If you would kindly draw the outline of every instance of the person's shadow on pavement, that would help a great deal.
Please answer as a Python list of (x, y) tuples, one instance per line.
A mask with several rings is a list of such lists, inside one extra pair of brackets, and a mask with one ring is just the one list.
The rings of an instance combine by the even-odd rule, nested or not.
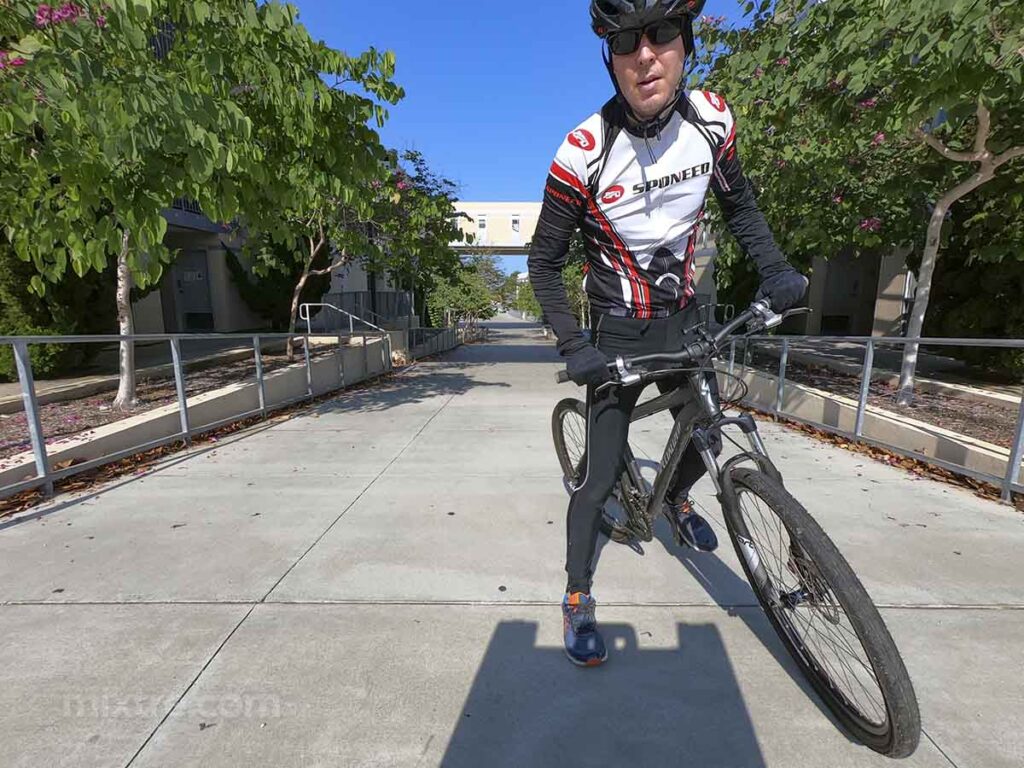
[(537, 623), (509, 621), (497, 625), (441, 763), (445, 768), (581, 766), (693, 766), (697, 768), (763, 768), (765, 764), (743, 697), (717, 627), (707, 624), (677, 624), (678, 648), (638, 649), (636, 631), (630, 625), (602, 623), (602, 630), (615, 659), (597, 669), (578, 669), (568, 662), (562, 648), (537, 648)]

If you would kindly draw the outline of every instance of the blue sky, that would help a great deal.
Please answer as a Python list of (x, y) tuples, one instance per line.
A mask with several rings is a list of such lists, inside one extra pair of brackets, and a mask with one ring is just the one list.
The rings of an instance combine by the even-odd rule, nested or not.
[[(543, 2), (510, 3), (493, 0), (361, 0), (292, 0), (311, 35), (353, 55), (371, 46), (396, 52), (396, 81), (405, 88), (407, 98), (390, 110), (390, 119), (380, 134), (386, 146), (422, 151), (433, 169), (459, 183), (461, 200), (539, 201), (551, 158), (566, 133), (605, 102), (613, 91), (600, 57), (600, 42), (589, 29), (588, 0), (547, 0)], [(709, 0), (704, 12), (737, 20), (741, 15), (739, 0)], [(525, 259), (506, 259), (506, 269), (524, 269)]]

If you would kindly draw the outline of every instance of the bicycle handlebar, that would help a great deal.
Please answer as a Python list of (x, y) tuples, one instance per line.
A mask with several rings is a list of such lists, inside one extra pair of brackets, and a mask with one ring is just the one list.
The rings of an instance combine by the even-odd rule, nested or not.
[[(701, 360), (712, 354), (717, 353), (723, 342), (739, 328), (754, 321), (760, 322), (759, 330), (765, 330), (778, 326), (786, 317), (811, 311), (805, 308), (785, 311), (779, 314), (773, 313), (767, 300), (757, 301), (725, 325), (709, 340), (700, 340), (689, 344), (681, 351), (670, 353), (660, 353), (634, 357), (627, 359), (619, 358), (609, 363), (608, 368), (613, 374), (628, 371), (634, 366), (652, 363), (685, 363)], [(557, 372), (556, 379), (558, 383), (567, 383), (570, 379), (567, 369)]]

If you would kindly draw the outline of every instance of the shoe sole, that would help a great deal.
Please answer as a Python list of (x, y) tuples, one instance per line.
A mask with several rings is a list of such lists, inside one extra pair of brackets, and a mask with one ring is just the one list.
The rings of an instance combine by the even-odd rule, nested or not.
[(575, 666), (583, 668), (600, 666), (607, 660), (608, 656), (607, 651), (603, 657), (589, 660), (584, 662), (576, 659), (566, 650), (565, 652), (566, 656)]

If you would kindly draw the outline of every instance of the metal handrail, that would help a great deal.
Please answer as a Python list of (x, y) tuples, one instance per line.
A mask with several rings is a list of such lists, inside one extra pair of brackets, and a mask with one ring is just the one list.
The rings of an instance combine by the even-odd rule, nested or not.
[(879, 344), (933, 346), (952, 346), (1024, 349), (1024, 339), (988, 339), (937, 337), (871, 337), (857, 336), (801, 336), (780, 334), (778, 335), (757, 335), (746, 337), (748, 340), (781, 343), (803, 342), (826, 343)]
[(299, 314), (300, 319), (305, 320), (307, 325), (307, 334), (311, 334), (311, 316), (308, 309), (312, 307), (328, 308), (348, 317), (349, 323), (350, 333), (354, 333), (354, 325), (355, 321), (360, 322), (379, 332), (387, 334), (386, 330), (347, 311), (329, 303), (304, 303), (300, 305)]
[[(1024, 349), (1024, 339), (1000, 339), (873, 337), (825, 336), (755, 335), (744, 338), (744, 366), (750, 342), (781, 344), (776, 394), (772, 410), (775, 415), (782, 415), (787, 367), (792, 345), (796, 343), (835, 345), (840, 343), (864, 346), (864, 358), (860, 373), (859, 396), (854, 431), (850, 433), (821, 422), (799, 418), (788, 414), (784, 416), (846, 437), (899, 452), (967, 476), (993, 483), (1001, 488), (1001, 497), (1004, 502), (1010, 502), (1014, 491), (1024, 492), (1024, 485), (1016, 481), (1024, 456), (1024, 391), (1021, 396), (1018, 416), (1004, 477), (956, 466), (935, 457), (925, 457), (882, 441), (874, 440), (864, 435), (864, 425), (877, 345), (952, 347), (980, 347), (1008, 349)], [(727, 372), (732, 375), (735, 367), (736, 339), (731, 344)]]
[(334, 305), (321, 302), (308, 302), (299, 305), (299, 317), (306, 322), (306, 334), (313, 333), (309, 330), (312, 317), (309, 313), (309, 307), (315, 306), (330, 309), (345, 315), (348, 317), (348, 333), (355, 333), (354, 328), (356, 321), (375, 330), (383, 334), (388, 333), (384, 329), (352, 313)]

